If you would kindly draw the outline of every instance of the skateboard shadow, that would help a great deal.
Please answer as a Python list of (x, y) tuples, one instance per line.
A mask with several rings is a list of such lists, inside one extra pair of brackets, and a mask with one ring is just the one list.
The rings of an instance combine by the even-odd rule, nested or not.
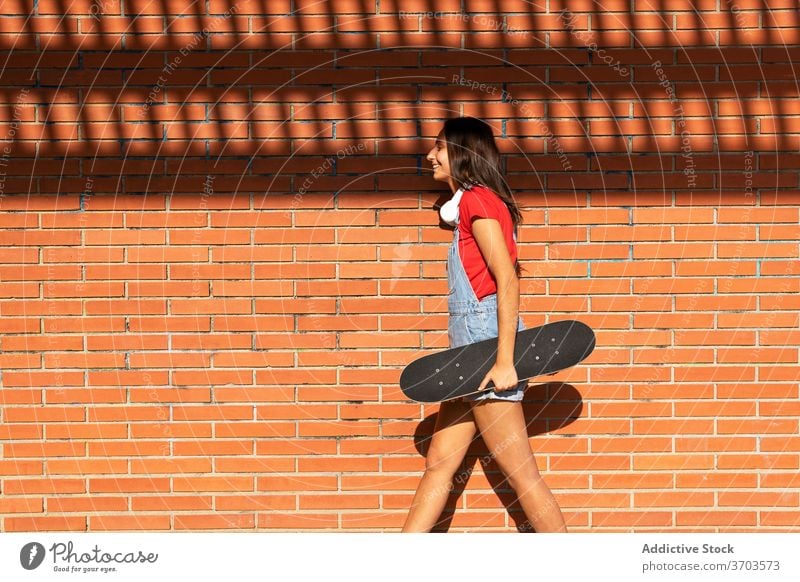
[[(506, 508), (518, 531), (530, 533), (535, 530), (527, 520), (513, 490), (506, 482), (507, 481), (478, 433), (470, 446), (461, 467), (454, 477), (453, 486), (440, 519), (432, 530), (434, 532), (445, 532), (449, 531), (456, 508), (472, 473), (480, 465), (493, 490)], [(579, 417), (583, 408), (582, 396), (572, 385), (559, 382), (531, 385), (526, 391), (523, 404), (526, 420), (528, 437), (540, 435), (569, 425)], [(415, 447), (421, 455), (426, 456), (435, 425), (438, 413), (426, 417), (418, 426), (414, 436)], [(480, 505), (481, 497), (471, 501)], [(540, 471), (544, 468), (539, 464)]]

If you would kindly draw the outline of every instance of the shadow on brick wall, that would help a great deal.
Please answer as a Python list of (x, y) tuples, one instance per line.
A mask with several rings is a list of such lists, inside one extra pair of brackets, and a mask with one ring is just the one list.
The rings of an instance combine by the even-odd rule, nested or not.
[[(131, 2), (91, 2), (81, 9), (52, 4), (16, 8), (21, 34), (0, 40), (4, 63), (0, 81), (10, 153), (4, 194), (124, 194), (200, 192), (207, 174), (217, 175), (214, 191), (280, 194), (310, 192), (427, 190), (434, 188), (424, 155), (445, 118), (461, 114), (480, 116), (494, 125), (504, 152), (515, 157), (508, 179), (514, 189), (575, 190), (572, 180), (533, 176), (547, 161), (532, 162), (527, 155), (555, 157), (554, 150), (584, 156), (614, 153), (631, 157), (624, 183), (598, 181), (591, 189), (636, 189), (635, 158), (641, 155), (680, 155), (682, 143), (680, 129), (669, 127), (676, 111), (654, 107), (669, 99), (668, 88), (686, 105), (688, 140), (692, 152), (793, 151), (786, 115), (798, 92), (790, 54), (785, 50), (800, 30), (800, 12), (682, 11), (656, 0), (636, 14), (610, 6), (598, 12), (586, 12), (586, 2), (550, 2), (549, 11), (526, 2), (495, 1), (490, 12), (460, 12), (460, 2), (381, 2), (379, 14), (373, 2), (236, 2), (225, 0), (182, 4)], [(727, 112), (732, 129), (717, 121), (717, 99), (737, 103), (740, 117)], [(589, 164), (572, 170), (619, 179), (619, 167)], [(757, 130), (754, 117), (764, 114), (764, 100), (769, 102), (769, 123)], [(714, 190), (719, 184), (701, 182), (697, 188)], [(561, 163), (548, 172), (569, 171)], [(308, 175), (322, 169), (304, 188)]]

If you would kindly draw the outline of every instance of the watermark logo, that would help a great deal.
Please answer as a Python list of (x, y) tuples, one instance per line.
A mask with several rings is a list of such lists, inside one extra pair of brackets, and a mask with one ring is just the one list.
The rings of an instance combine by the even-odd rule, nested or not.
[(95, 573), (106, 574), (119, 572), (126, 568), (141, 565), (153, 564), (158, 560), (159, 554), (151, 552), (135, 551), (106, 551), (97, 545), (88, 550), (78, 550), (71, 540), (66, 543), (57, 542), (47, 549), (40, 543), (32, 542), (25, 544), (20, 551), (20, 565), (26, 570), (34, 570), (40, 567), (47, 557), (51, 558), (50, 565), (46, 568), (58, 573), (67, 573), (80, 574)]
[(685, 159), (685, 166), (683, 172), (687, 179), (687, 188), (692, 190), (697, 187), (697, 174), (696, 174), (691, 141), (691, 134), (686, 127), (687, 125), (684, 115), (683, 108), (677, 96), (675, 89), (662, 68), (662, 64), (659, 59), (651, 64), (659, 79), (659, 85), (664, 87), (667, 96), (674, 105), (674, 111), (678, 118), (677, 125), (680, 129), (682, 157)]
[(39, 567), (42, 563), (45, 557), (46, 553), (44, 546), (37, 542), (31, 542), (25, 545), (24, 545), (20, 552), (20, 562), (22, 567), (27, 570), (33, 570)]
[(598, 58), (616, 71), (623, 77), (628, 77), (630, 73), (628, 68), (622, 66), (620, 61), (614, 58), (595, 42), (593, 35), (587, 31), (585, 32), (576, 28), (577, 17), (567, 8), (563, 8), (558, 14), (563, 23), (575, 37), (583, 43), (585, 47), (598, 56)]
[(311, 187), (327, 170), (332, 169), (334, 173), (331, 175), (338, 175), (336, 164), (336, 160), (340, 160), (350, 155), (365, 151), (367, 147), (365, 143), (361, 142), (355, 145), (349, 144), (344, 148), (339, 149), (335, 153), (335, 158), (332, 156), (327, 158), (311, 172), (311, 177), (307, 177), (293, 197), (291, 205), (284, 213), (284, 217), (289, 218), (292, 214), (292, 212), (300, 206), (305, 195)]
[[(521, 112), (527, 117), (537, 121), (548, 145), (548, 151), (556, 154), (561, 162), (564, 171), (568, 171), (572, 169), (571, 164), (558, 139), (554, 135), (545, 122), (536, 115), (527, 104), (516, 99), (505, 89), (501, 89), (500, 95), (502, 102), (508, 103), (512, 106), (519, 106)], [(496, 95), (498, 87), (487, 83), (482, 83), (467, 78), (462, 75), (453, 74), (451, 82), (468, 88), (489, 94)]]
[(238, 5), (234, 5), (219, 16), (215, 17), (211, 23), (211, 28), (203, 27), (201, 32), (196, 32), (189, 43), (179, 49), (180, 56), (176, 55), (162, 70), (163, 72), (149, 93), (145, 102), (139, 110), (139, 117), (143, 119), (151, 106), (159, 100), (159, 93), (165, 88), (167, 79), (178, 67), (182, 61), (182, 57), (186, 57), (198, 46), (201, 41), (215, 31), (215, 28), (224, 21), (229, 19), (238, 9)]
[(502, 20), (497, 20), (489, 16), (481, 14), (461, 13), (457, 13), (441, 11), (399, 11), (398, 16), (399, 20), (414, 19), (419, 18), (436, 20), (444, 18), (459, 19), (463, 22), (473, 21), (479, 24), (510, 35), (519, 34), (524, 34), (525, 31), (516, 29), (509, 27), (507, 23)]

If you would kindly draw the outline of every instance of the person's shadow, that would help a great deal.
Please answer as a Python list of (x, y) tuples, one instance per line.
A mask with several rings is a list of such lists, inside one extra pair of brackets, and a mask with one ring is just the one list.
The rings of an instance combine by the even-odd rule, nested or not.
[[(457, 502), (462, 495), (472, 473), (480, 462), (484, 474), (511, 517), (519, 532), (534, 532), (533, 526), (529, 523), (510, 486), (478, 433), (470, 446), (460, 469), (454, 476), (453, 483), (447, 502), (438, 522), (431, 531), (436, 532), (448, 532), (454, 516)], [(533, 384), (526, 389), (523, 407), (525, 413), (528, 437), (539, 435), (569, 425), (579, 417), (583, 407), (581, 394), (571, 385), (559, 382), (550, 382), (541, 384)], [(438, 413), (424, 419), (417, 427), (414, 437), (415, 446), (421, 455), (426, 456)]]

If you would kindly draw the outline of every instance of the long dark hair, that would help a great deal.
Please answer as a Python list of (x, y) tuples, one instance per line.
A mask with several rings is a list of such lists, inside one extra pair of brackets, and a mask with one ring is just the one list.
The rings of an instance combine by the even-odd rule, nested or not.
[[(450, 164), (450, 174), (457, 186), (464, 187), (474, 184), (482, 184), (494, 191), (506, 205), (511, 216), (515, 235), (522, 220), (522, 214), (501, 171), (500, 160), (500, 153), (494, 140), (494, 134), (488, 123), (474, 117), (453, 117), (444, 122), (444, 138), (447, 145), (447, 158)], [(519, 278), (523, 270), (517, 259), (514, 268)]]
[[(522, 215), (510, 189), (501, 172), (501, 160), (492, 129), (487, 123), (474, 117), (456, 117), (445, 120), (443, 129), (451, 175), (457, 186), (467, 187), (473, 184), (481, 184), (491, 189), (506, 205), (510, 213), (515, 234), (522, 221)], [(518, 260), (515, 266), (518, 277), (521, 273)]]

